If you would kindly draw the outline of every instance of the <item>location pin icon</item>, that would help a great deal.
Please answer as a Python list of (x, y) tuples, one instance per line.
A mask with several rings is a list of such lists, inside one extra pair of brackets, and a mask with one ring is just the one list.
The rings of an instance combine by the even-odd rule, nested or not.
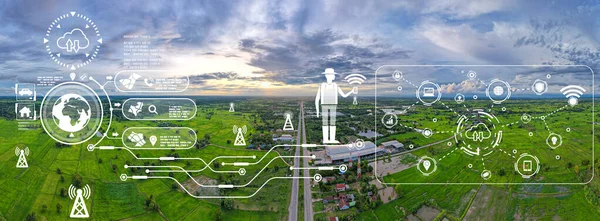
[(76, 76), (76, 74), (74, 73), (70, 73), (70, 76), (71, 80), (74, 80)]
[(423, 165), (425, 169), (425, 170), (429, 170), (430, 166), (431, 166), (431, 162), (427, 160), (426, 159), (423, 163)]
[(155, 145), (157, 141), (157, 137), (153, 135), (149, 138), (149, 139), (153, 147)]

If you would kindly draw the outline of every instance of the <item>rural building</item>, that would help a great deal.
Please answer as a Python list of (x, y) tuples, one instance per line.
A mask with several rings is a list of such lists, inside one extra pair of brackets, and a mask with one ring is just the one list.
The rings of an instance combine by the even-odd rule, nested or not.
[(346, 189), (346, 184), (336, 184), (336, 192), (338, 192), (345, 191)]
[(389, 141), (381, 143), (385, 148), (390, 148), (399, 149), (404, 148), (404, 145), (396, 140), (391, 140), (393, 141)]
[(325, 151), (326, 153), (326, 159), (320, 160), (323, 162), (330, 162), (333, 164), (337, 164), (347, 162), (352, 158), (353, 161), (357, 161), (359, 157), (365, 159), (372, 158), (376, 155), (385, 154), (386, 150), (382, 148), (378, 148), (374, 143), (370, 141), (366, 141), (363, 148), (359, 150), (352, 148), (352, 149), (345, 146), (327, 146)]
[(323, 177), (322, 183), (323, 182), (325, 184), (330, 183), (336, 180), (336, 177), (334, 176), (326, 176), (328, 177)]
[(279, 137), (275, 137), (274, 135), (273, 140), (275, 142), (292, 142), (294, 139), (292, 135), (288, 134), (283, 134)]
[(339, 210), (345, 210), (349, 208), (350, 207), (348, 203), (343, 199), (341, 199), (338, 205)]

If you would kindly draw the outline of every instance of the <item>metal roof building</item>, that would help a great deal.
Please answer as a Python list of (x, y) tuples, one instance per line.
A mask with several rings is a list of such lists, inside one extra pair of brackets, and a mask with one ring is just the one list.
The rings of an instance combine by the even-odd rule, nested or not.
[(403, 148), (404, 146), (404, 145), (396, 140), (392, 140), (392, 141), (383, 142), (381, 143), (384, 147), (389, 148), (391, 147), (396, 148)]
[(326, 146), (326, 152), (327, 156), (334, 162), (339, 161), (348, 161), (350, 157), (356, 161), (359, 156), (362, 158), (370, 155), (381, 154), (385, 153), (387, 151), (383, 148), (379, 148), (372, 142), (366, 141), (363, 148), (359, 150), (342, 145), (338, 146)]

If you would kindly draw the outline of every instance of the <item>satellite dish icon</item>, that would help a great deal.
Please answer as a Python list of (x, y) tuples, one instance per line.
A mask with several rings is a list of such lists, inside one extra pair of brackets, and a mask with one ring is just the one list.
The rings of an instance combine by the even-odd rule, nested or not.
[(17, 157), (18, 155), (18, 161), (16, 165), (16, 168), (28, 168), (28, 164), (25, 157), (29, 155), (29, 151), (28, 147), (23, 148), (25, 149), (19, 149), (21, 148), (17, 147), (15, 149), (15, 153)]

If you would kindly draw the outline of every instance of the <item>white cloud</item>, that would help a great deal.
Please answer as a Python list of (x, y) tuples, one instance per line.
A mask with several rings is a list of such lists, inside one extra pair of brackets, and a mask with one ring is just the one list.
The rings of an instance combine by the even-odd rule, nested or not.
[(446, 14), (453, 18), (457, 19), (472, 18), (480, 15), (498, 11), (509, 10), (515, 7), (517, 2), (515, 0), (493, 1), (495, 0), (490, 1), (462, 0), (457, 0), (437, 1), (431, 0), (425, 2), (423, 8), (422, 13), (432, 14), (437, 13)]
[(515, 24), (511, 24), (503, 22), (493, 22), (492, 30), (485, 32), (477, 30), (472, 27), (468, 24), (447, 24), (439, 19), (427, 19), (414, 29), (424, 38), (443, 49), (450, 51), (456, 56), (460, 56), (463, 62), (502, 64), (538, 64), (549, 61), (547, 59), (553, 59), (553, 54), (548, 50), (537, 47), (515, 47), (515, 42), (519, 37), (527, 35), (531, 33), (529, 25), (520, 23)]
[(459, 83), (460, 84), (453, 83), (440, 85), (440, 89), (443, 94), (453, 94), (459, 92), (474, 92), (481, 91), (485, 90), (486, 86), (487, 85), (483, 84), (480, 80), (474, 79), (476, 80), (465, 80)]

